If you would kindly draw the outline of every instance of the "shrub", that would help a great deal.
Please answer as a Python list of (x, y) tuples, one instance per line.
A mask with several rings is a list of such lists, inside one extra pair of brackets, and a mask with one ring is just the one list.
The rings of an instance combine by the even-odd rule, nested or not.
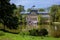
[(30, 35), (35, 36), (44, 36), (48, 35), (48, 31), (46, 29), (42, 29), (38, 30), (39, 29), (32, 29), (34, 30), (29, 30), (30, 34)]
[(45, 36), (48, 35), (48, 31), (45, 29), (41, 29), (39, 32), (40, 37), (41, 36)]
[(29, 30), (30, 35), (34, 36), (38, 36), (38, 30), (36, 29), (32, 29), (34, 30)]

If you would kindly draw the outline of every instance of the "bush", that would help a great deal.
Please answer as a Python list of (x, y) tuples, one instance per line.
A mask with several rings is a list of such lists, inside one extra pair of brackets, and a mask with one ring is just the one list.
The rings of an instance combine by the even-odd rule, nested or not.
[(34, 30), (29, 30), (30, 35), (34, 36), (38, 36), (38, 34), (39, 30), (37, 29), (32, 29)]
[(42, 29), (38, 30), (39, 29), (32, 29), (34, 30), (29, 30), (30, 34), (30, 35), (35, 36), (44, 36), (48, 35), (48, 31), (46, 29)]
[(45, 29), (41, 29), (39, 32), (40, 37), (41, 36), (45, 36), (48, 35), (48, 31)]

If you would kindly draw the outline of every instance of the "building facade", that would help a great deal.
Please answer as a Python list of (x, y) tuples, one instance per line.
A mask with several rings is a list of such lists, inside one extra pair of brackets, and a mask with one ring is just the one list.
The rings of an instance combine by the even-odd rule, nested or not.
[[(26, 14), (27, 27), (29, 27), (26, 29), (28, 29), (32, 28), (30, 29), (39, 28), (38, 23), (41, 21), (42, 23), (40, 24), (45, 23), (46, 24), (47, 23), (48, 25), (49, 19), (50, 17), (48, 12), (39, 12), (38, 9), (34, 8), (33, 9), (32, 8), (30, 12), (21, 12), (21, 14)], [(39, 19), (40, 17), (43, 18), (42, 21), (40, 20)]]

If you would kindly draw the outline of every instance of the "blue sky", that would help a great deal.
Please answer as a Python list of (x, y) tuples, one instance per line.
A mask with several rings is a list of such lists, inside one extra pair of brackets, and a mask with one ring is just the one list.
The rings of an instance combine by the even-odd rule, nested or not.
[(37, 8), (46, 8), (55, 4), (60, 5), (60, 0), (11, 0), (10, 2), (15, 4), (18, 5), (22, 5), (26, 8), (24, 9), (31, 8), (34, 4), (36, 7)]

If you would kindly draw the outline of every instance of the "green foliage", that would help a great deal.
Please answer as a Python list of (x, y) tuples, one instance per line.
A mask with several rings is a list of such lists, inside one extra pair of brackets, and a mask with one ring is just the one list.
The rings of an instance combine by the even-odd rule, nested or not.
[(60, 22), (59, 19), (60, 21), (60, 5), (53, 5), (50, 9), (50, 15), (53, 22)]
[(30, 34), (30, 35), (34, 36), (38, 36), (38, 30), (34, 29), (33, 30), (29, 30)]
[(6, 27), (4, 31), (3, 29), (2, 31), (14, 34), (19, 34), (20, 33), (20, 29), (10, 29)]
[(22, 21), (23, 25), (26, 25), (26, 15), (22, 15)]
[[(17, 16), (18, 17), (19, 25), (26, 24), (25, 22), (26, 20), (25, 15), (21, 15), (20, 12), (25, 11), (24, 6), (20, 5), (18, 6), (20, 7), (16, 7), (18, 8), (14, 10), (14, 16)], [(23, 16), (24, 16), (24, 17), (23, 18)]]
[[(0, 1), (1, 1), (0, 14), (0, 23), (4, 24), (4, 27), (7, 26), (7, 27), (16, 29), (17, 26), (18, 28), (18, 20), (17, 16), (13, 16), (13, 10), (16, 9), (16, 5), (14, 4), (10, 4), (10, 0), (3, 0), (5, 1), (1, 0)], [(4, 29), (5, 29), (6, 28), (4, 28)]]
[(9, 19), (8, 18), (8, 23), (5, 23), (8, 28), (13, 29), (17, 29), (18, 25), (18, 18), (17, 17), (13, 17)]
[(38, 22), (39, 26), (40, 24), (41, 20), (40, 22), (41, 18), (41, 15), (38, 15)]
[(45, 29), (41, 29), (39, 33), (40, 33), (41, 36), (44, 36), (48, 35), (48, 31)]
[(19, 6), (18, 10), (19, 8), (19, 12), (25, 11), (24, 8), (24, 6), (20, 5)]
[(35, 36), (44, 36), (48, 35), (48, 31), (46, 29), (42, 29), (38, 30), (39, 29), (32, 29), (34, 30), (29, 30), (30, 34), (30, 35)]
[(42, 8), (39, 9), (40, 12), (44, 12), (46, 10)]
[(57, 25), (58, 25), (59, 24), (56, 25), (54, 23), (52, 22), (60, 22), (60, 5), (53, 5), (52, 7), (51, 5), (50, 11), (51, 21), (51, 25), (54, 27), (53, 25), (55, 25), (55, 26), (57, 26), (57, 27), (57, 30), (53, 29), (55, 28), (51, 29), (52, 31), (51, 32), (52, 36), (57, 37), (59, 37), (60, 35), (60, 31), (59, 33), (60, 29), (59, 31), (59, 26), (58, 27)]

